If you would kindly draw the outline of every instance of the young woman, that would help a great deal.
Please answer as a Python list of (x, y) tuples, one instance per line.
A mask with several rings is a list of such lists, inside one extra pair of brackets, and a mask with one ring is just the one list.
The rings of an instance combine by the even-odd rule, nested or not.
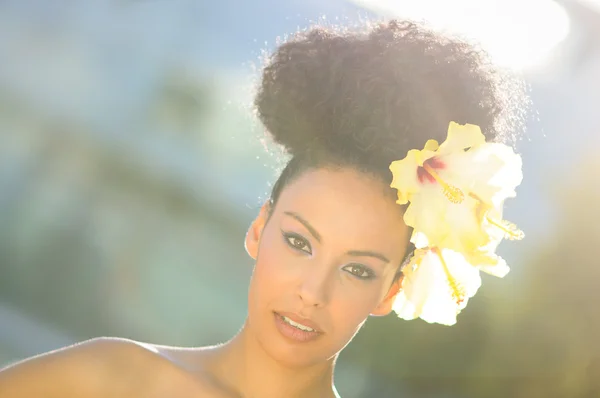
[(23, 361), (0, 372), (0, 397), (277, 397), (338, 397), (333, 381), (336, 358), (370, 316), (388, 315), (394, 309), (401, 318), (452, 324), (480, 284), (479, 269), (503, 277), (508, 267), (493, 253), (501, 238), (520, 238), (519, 232), (500, 218), (502, 203), (520, 182), (520, 160), (508, 146), (486, 142), (509, 137), (519, 125), (522, 91), (494, 69), (485, 54), (472, 46), (411, 23), (395, 21), (352, 29), (318, 27), (299, 33), (280, 45), (266, 62), (255, 100), (256, 113), (275, 142), (285, 148), (291, 157), (245, 237), (245, 248), (256, 263), (249, 287), (248, 317), (238, 334), (229, 341), (213, 347), (181, 348), (151, 345), (122, 339), (99, 338)]

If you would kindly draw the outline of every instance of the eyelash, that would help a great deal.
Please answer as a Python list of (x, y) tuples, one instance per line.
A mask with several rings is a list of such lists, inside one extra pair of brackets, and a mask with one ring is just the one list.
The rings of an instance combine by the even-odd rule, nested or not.
[(346, 271), (348, 272), (352, 275), (360, 279), (365, 280), (370, 280), (374, 278), (375, 274), (372, 270), (365, 266), (361, 264), (357, 264), (355, 263), (356, 264), (351, 264), (347, 265), (343, 268), (344, 270), (349, 269), (357, 268), (358, 269), (358, 273), (350, 272), (352, 271)]
[[(283, 232), (283, 236), (286, 244), (293, 250), (302, 252), (308, 254), (313, 254), (309, 243), (306, 239), (299, 235), (294, 233)], [(362, 280), (368, 280), (372, 279), (376, 276), (374, 272), (369, 268), (361, 264), (353, 263), (345, 266), (343, 269), (350, 274), (355, 277)], [(348, 271), (350, 269), (358, 272)], [(308, 251), (304, 249), (304, 248), (308, 248)]]
[[(312, 254), (312, 250), (308, 241), (304, 238), (298, 234), (292, 233), (283, 232), (283, 236), (287, 245), (294, 250), (303, 252), (308, 254)], [(308, 251), (303, 249), (304, 247), (308, 248)], [(296, 244), (300, 243), (301, 245)]]

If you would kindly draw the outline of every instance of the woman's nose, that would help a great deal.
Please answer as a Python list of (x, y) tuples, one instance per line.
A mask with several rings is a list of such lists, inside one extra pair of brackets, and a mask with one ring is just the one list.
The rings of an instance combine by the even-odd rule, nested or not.
[(331, 273), (324, 270), (319, 270), (315, 268), (309, 269), (303, 274), (299, 290), (299, 296), (306, 306), (315, 307), (324, 307), (329, 301), (331, 294), (331, 280), (332, 278)]

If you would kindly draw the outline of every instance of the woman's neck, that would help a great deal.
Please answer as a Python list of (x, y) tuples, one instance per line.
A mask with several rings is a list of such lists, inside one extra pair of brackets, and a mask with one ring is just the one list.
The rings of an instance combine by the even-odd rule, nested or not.
[(288, 367), (278, 362), (268, 355), (254, 336), (246, 323), (242, 329), (233, 339), (214, 350), (205, 365), (221, 385), (229, 390), (234, 391), (244, 398), (307, 397), (321, 397), (328, 398), (337, 396), (333, 383), (333, 370), (336, 357), (324, 363), (302, 368), (294, 367)]

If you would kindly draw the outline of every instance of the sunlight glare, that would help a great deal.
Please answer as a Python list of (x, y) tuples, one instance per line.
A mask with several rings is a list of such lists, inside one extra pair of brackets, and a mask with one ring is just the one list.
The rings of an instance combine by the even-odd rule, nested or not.
[(569, 32), (569, 18), (564, 8), (552, 0), (369, 0), (352, 0), (356, 3), (366, 8), (390, 17), (406, 18), (419, 21), (425, 20), (436, 29), (449, 31), (480, 42), (489, 52), (498, 64), (515, 70), (527, 70), (542, 64), (555, 47), (565, 39)]

